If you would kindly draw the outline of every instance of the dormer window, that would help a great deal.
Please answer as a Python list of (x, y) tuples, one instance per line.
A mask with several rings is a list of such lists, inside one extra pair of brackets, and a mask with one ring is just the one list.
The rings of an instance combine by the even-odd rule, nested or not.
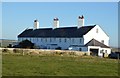
[(98, 33), (99, 29), (98, 31), (98, 27), (96, 30), (96, 33)]

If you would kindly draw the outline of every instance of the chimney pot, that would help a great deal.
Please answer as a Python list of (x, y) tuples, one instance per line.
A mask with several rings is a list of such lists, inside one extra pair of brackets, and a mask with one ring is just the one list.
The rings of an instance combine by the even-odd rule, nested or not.
[(53, 21), (53, 29), (58, 28), (59, 28), (59, 19), (58, 18), (54, 18)]
[(34, 29), (38, 29), (39, 27), (39, 23), (37, 19), (35, 20), (34, 21)]
[(79, 16), (78, 19), (78, 28), (82, 27), (83, 25), (84, 27), (84, 16), (82, 15), (83, 16)]

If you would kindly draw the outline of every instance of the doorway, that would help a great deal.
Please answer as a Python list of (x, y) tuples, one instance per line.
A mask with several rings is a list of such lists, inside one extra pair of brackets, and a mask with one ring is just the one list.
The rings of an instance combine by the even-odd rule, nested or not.
[(90, 49), (90, 55), (94, 56), (98, 56), (98, 53), (99, 49)]

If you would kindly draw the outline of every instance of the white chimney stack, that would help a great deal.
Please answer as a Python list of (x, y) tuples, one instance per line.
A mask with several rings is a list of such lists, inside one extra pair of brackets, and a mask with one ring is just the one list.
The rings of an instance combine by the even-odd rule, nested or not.
[(78, 28), (82, 27), (83, 25), (84, 27), (84, 16), (82, 14), (82, 18), (80, 15), (78, 18)]
[(53, 29), (58, 28), (59, 28), (59, 19), (58, 18), (54, 18), (53, 21)]
[(38, 29), (39, 28), (39, 24), (38, 20), (34, 20), (34, 29)]

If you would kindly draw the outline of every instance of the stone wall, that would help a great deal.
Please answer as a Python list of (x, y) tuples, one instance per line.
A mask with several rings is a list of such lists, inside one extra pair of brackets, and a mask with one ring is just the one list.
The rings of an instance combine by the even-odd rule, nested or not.
[(56, 50), (42, 49), (27, 49), (13, 48), (0, 48), (1, 52), (2, 53), (11, 54), (15, 53), (16, 54), (29, 55), (49, 55), (47, 56), (51, 55), (62, 56), (83, 56), (90, 55), (90, 52), (83, 52), (79, 51), (65, 50)]

